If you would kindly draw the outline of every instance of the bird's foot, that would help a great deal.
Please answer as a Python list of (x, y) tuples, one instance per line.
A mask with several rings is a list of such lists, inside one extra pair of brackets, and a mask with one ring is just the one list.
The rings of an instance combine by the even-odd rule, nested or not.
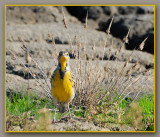
[(52, 121), (53, 124), (56, 123), (56, 119), (55, 117)]

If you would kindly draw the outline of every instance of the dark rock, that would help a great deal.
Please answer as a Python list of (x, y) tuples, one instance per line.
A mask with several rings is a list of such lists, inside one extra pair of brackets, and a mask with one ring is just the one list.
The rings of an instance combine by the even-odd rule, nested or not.
[(73, 6), (68, 6), (66, 7), (68, 11), (71, 15), (72, 15), (76, 17), (81, 21), (84, 22), (86, 17), (87, 12), (88, 10), (88, 19), (92, 19), (95, 20), (99, 18), (102, 12), (103, 12), (102, 7), (96, 6), (75, 6), (77, 7)]
[(119, 131), (120, 130), (119, 127), (112, 127), (111, 130), (114, 131)]
[(109, 16), (118, 15), (122, 15), (135, 14), (133, 15), (140, 14), (153, 14), (154, 12), (154, 7), (152, 6), (104, 6), (103, 9), (104, 13), (108, 16), (109, 14)]
[(118, 8), (119, 14), (123, 14), (121, 15), (128, 14), (144, 14), (145, 13), (144, 9), (140, 8), (142, 7), (136, 6), (119, 6)]
[(154, 54), (154, 31), (152, 31), (154, 30), (150, 31), (143, 35), (138, 37), (139, 36), (134, 36), (130, 41), (130, 43), (127, 47), (126, 45), (126, 49), (134, 50), (132, 49), (136, 48), (137, 49), (143, 40), (147, 37), (149, 38), (147, 39), (143, 50), (144, 51), (146, 51), (152, 54)]
[(154, 6), (139, 6), (139, 8), (141, 8), (144, 12), (146, 14), (154, 14)]
[[(119, 38), (122, 40), (126, 35), (130, 27), (129, 41), (130, 39), (129, 44), (130, 45), (126, 45), (126, 48), (129, 49), (133, 49), (139, 45), (144, 39), (144, 37), (150, 36), (149, 37), (147, 41), (146, 40), (146, 45), (144, 49), (144, 51), (146, 51), (153, 54), (154, 52), (154, 32), (153, 34), (154, 24), (153, 26), (154, 16), (152, 15), (142, 15), (138, 16), (132, 15), (125, 15), (123, 16), (118, 16), (114, 17), (114, 19), (113, 23), (111, 27), (111, 34), (115, 37)], [(111, 20), (112, 19), (109, 19), (105, 21), (101, 21), (99, 24), (100, 30), (106, 31), (106, 30), (108, 27)]]
[(154, 12), (154, 7), (152, 6), (121, 6), (117, 7), (118, 9), (118, 13), (122, 15), (135, 14), (149, 14), (147, 13), (153, 14)]
[(35, 6), (31, 7), (31, 8), (34, 13), (42, 12), (46, 12), (46, 8), (44, 7)]

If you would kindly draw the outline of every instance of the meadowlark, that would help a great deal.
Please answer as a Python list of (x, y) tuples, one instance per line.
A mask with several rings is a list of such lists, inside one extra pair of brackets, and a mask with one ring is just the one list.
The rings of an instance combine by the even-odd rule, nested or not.
[(69, 63), (69, 54), (66, 52), (61, 51), (60, 53), (59, 51), (58, 61), (58, 65), (56, 69), (54, 71), (51, 77), (51, 87), (52, 95), (54, 100), (55, 108), (54, 119), (54, 123), (56, 119), (56, 113), (57, 103), (59, 103), (59, 112), (64, 113), (65, 111), (66, 106), (68, 106), (69, 117), (71, 118), (71, 114), (69, 106), (70, 101), (71, 102), (75, 95), (74, 89), (73, 85), (74, 86), (73, 76), (70, 70)]

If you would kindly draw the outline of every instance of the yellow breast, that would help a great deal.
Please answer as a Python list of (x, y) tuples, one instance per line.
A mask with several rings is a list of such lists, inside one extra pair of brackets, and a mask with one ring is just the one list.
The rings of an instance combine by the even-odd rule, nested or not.
[(63, 79), (61, 79), (60, 74), (58, 69), (54, 74), (54, 76), (52, 80), (52, 93), (53, 97), (57, 99), (60, 102), (66, 102), (72, 97), (73, 93), (74, 92), (72, 87), (73, 85), (72, 77), (71, 72), (67, 71), (66, 71)]

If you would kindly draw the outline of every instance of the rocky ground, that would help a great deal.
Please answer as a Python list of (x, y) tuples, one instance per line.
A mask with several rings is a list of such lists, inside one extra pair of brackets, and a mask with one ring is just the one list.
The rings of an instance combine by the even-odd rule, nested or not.
[[(124, 125), (120, 126), (112, 124), (107, 126), (110, 128), (104, 127), (94, 126), (96, 125), (92, 122), (86, 122), (85, 120), (78, 118), (75, 117), (75, 118), (71, 120), (67, 120), (64, 118), (63, 118), (59, 121), (56, 122), (56, 123), (48, 125), (47, 128), (50, 131), (56, 131), (54, 132), (59, 131), (82, 131), (86, 132), (91, 131), (99, 131), (103, 132), (116, 131), (135, 131), (135, 129), (131, 127)], [(9, 131), (23, 131), (23, 129), (19, 126), (14, 126), (10, 128)], [(39, 122), (34, 120), (34, 124)], [(33, 123), (33, 120), (29, 120), (32, 121)]]
[[(50, 67), (56, 68), (56, 60), (54, 48), (52, 44), (48, 42), (48, 36), (49, 31), (53, 35), (55, 39), (56, 47), (57, 51), (65, 50), (70, 52), (70, 40), (73, 41), (73, 48), (75, 45), (74, 39), (76, 33), (83, 45), (84, 43), (87, 50), (87, 55), (88, 59), (93, 55), (95, 61), (98, 60), (104, 68), (109, 66), (111, 69), (119, 71), (121, 67), (130, 55), (132, 51), (126, 49), (133, 49), (136, 47), (148, 36), (144, 50), (145, 51), (135, 51), (129, 64), (130, 66), (138, 61), (141, 68), (141, 72), (145, 71), (146, 69), (150, 69), (150, 77), (151, 79), (146, 82), (144, 80), (147, 76), (141, 73), (137, 73), (134, 75), (141, 75), (140, 81), (141, 85), (145, 87), (144, 92), (150, 93), (154, 93), (154, 15), (154, 11), (153, 7), (126, 7), (128, 6), (120, 7), (73, 7), (63, 7), (68, 28), (67, 30), (64, 28), (61, 7), (54, 7), (50, 6), (46, 7), (7, 7), (6, 18), (6, 48), (11, 50), (15, 53), (19, 60), (14, 60), (10, 52), (6, 49), (6, 89), (7, 93), (14, 91), (20, 91), (27, 88), (28, 84), (27, 76), (23, 66), (22, 66), (20, 62), (25, 62), (24, 56), (26, 56), (24, 52), (21, 48), (22, 44), (19, 39), (19, 37), (23, 38), (27, 47), (31, 50), (31, 54), (35, 59), (39, 61), (39, 65), (43, 68), (46, 74)], [(115, 65), (115, 61), (107, 58), (113, 39), (112, 54), (112, 58), (114, 58), (114, 54), (120, 47), (123, 43), (122, 39), (126, 35), (129, 28), (130, 28), (129, 40), (129, 44), (125, 45), (122, 51), (118, 57), (118, 65)], [(111, 29), (111, 36), (107, 40), (107, 45), (103, 61), (101, 60), (104, 49), (104, 45), (106, 40), (106, 34), (105, 32), (109, 24), (109, 22), (112, 16), (114, 16), (114, 20)], [(30, 88), (37, 91), (39, 93), (45, 92), (39, 86), (33, 78), (30, 78)], [(32, 65), (31, 67), (39, 80), (41, 78), (41, 74)], [(85, 18), (88, 10), (88, 27), (86, 32), (84, 26)], [(74, 71), (75, 62), (73, 57), (71, 55), (71, 67)], [(92, 48), (95, 43), (95, 52), (93, 52)], [(95, 62), (93, 66), (97, 67)], [(48, 81), (49, 84), (49, 78)]]

